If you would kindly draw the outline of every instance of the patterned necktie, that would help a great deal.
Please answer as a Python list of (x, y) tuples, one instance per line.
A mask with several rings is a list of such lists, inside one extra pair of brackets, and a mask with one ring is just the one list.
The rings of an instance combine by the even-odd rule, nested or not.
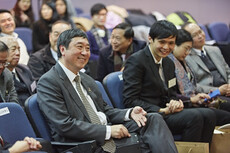
[[(100, 120), (98, 116), (86, 98), (81, 88), (80, 84), (81, 80), (79, 75), (77, 75), (75, 79), (76, 83), (76, 87), (79, 94), (81, 98), (82, 102), (85, 107), (88, 114), (92, 123), (97, 124), (101, 124)], [(108, 139), (110, 140), (106, 140), (104, 145), (102, 146), (103, 150), (109, 152), (114, 153), (116, 151), (116, 147), (114, 142), (113, 139)]]
[(201, 50), (201, 57), (205, 58), (207, 56), (205, 55), (203, 50)]

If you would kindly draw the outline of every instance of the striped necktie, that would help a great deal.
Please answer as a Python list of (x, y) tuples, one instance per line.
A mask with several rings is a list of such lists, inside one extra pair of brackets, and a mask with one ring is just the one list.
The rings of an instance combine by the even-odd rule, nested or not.
[[(98, 116), (86, 98), (82, 90), (80, 85), (81, 81), (81, 79), (79, 75), (77, 75), (75, 79), (76, 83), (76, 87), (79, 94), (81, 98), (82, 102), (85, 107), (88, 114), (92, 123), (97, 124), (101, 124), (100, 120)], [(108, 139), (110, 140), (106, 140), (104, 145), (102, 146), (103, 150), (109, 152), (114, 153), (116, 151), (116, 147), (114, 142), (113, 139)]]

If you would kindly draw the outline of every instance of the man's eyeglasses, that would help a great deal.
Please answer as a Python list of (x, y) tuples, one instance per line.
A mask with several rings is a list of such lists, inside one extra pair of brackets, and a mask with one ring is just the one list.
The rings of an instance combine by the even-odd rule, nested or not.
[(1, 63), (0, 61), (0, 66), (8, 67), (7, 66), (11, 63), (7, 62)]

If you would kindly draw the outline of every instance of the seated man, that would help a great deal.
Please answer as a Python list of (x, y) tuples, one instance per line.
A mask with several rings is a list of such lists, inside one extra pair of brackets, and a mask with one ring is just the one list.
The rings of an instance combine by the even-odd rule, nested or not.
[(11, 72), (6, 68), (4, 67), (8, 66), (9, 62), (8, 64), (7, 59), (9, 55), (9, 49), (6, 44), (1, 41), (0, 42), (0, 103), (3, 102), (17, 102), (18, 104), (18, 99), (16, 91), (14, 85), (13, 77)]
[(126, 59), (133, 53), (145, 47), (146, 43), (142, 41), (138, 41), (134, 39), (134, 32), (132, 28), (129, 24), (125, 23), (121, 23), (114, 27), (113, 29), (111, 37), (111, 44), (100, 50), (98, 65), (97, 74), (97, 80), (102, 81), (105, 76), (111, 72), (120, 71), (122, 70), (125, 64)]
[(45, 73), (51, 69), (51, 67), (55, 65), (57, 60), (58, 60), (57, 53), (57, 40), (60, 34), (64, 31), (68, 29), (71, 29), (71, 25), (68, 22), (64, 21), (56, 21), (56, 22), (52, 24), (51, 30), (49, 34), (49, 45), (46, 46), (42, 49), (31, 55), (29, 60), (28, 62), (28, 66), (30, 69), (35, 80), (38, 81), (41, 76)]
[(9, 50), (9, 55), (7, 61), (10, 64), (6, 67), (13, 73), (14, 85), (18, 96), (19, 104), (24, 107), (24, 103), (26, 99), (36, 92), (36, 83), (33, 79), (31, 72), (28, 67), (27, 65), (21, 64), (18, 63), (20, 59), (20, 48), (16, 38), (10, 36), (6, 36), (4, 37), (0, 37), (0, 41), (2, 41), (8, 46)]
[(185, 109), (182, 101), (176, 99), (177, 85), (176, 86), (175, 69), (174, 64), (167, 56), (174, 50), (177, 33), (177, 29), (173, 24), (165, 20), (161, 20), (154, 23), (151, 27), (149, 35), (149, 45), (143, 49), (130, 56), (126, 63), (123, 73), (124, 88), (123, 93), (123, 100), (126, 107), (140, 106), (148, 112), (160, 112), (166, 116), (164, 118), (169, 128), (173, 134), (182, 134), (182, 141), (205, 142), (211, 142), (213, 132), (216, 122), (216, 117), (214, 112), (210, 109), (203, 108), (189, 109)]
[(20, 58), (19, 63), (26, 64), (28, 63), (29, 57), (25, 43), (19, 38), (17, 33), (14, 32), (14, 31), (16, 27), (15, 21), (12, 15), (9, 10), (0, 9), (0, 27), (1, 31), (0, 33), (0, 37), (8, 36), (12, 36), (16, 38), (19, 44), (21, 50), (20, 54), (21, 56), (21, 60)]
[(34, 138), (25, 137), (24, 140), (20, 141), (16, 141), (13, 145), (9, 144), (3, 140), (1, 136), (0, 137), (0, 153), (21, 153), (31, 151), (36, 151), (42, 148), (42, 147), (39, 141), (35, 140)]
[(108, 40), (109, 40), (111, 33), (111, 31), (105, 28), (107, 27), (103, 26), (105, 25), (107, 13), (107, 10), (105, 5), (100, 3), (97, 3), (91, 7), (91, 14), (92, 20), (94, 23), (93, 27), (87, 32), (88, 38), (90, 44), (90, 48), (91, 54), (90, 60), (97, 60), (99, 57), (99, 50), (109, 44)]
[[(186, 23), (182, 28), (189, 32), (191, 35), (193, 39), (193, 45), (191, 51), (191, 52), (186, 58), (186, 62), (190, 68), (194, 75), (197, 85), (197, 91), (200, 92), (209, 93), (211, 89), (213, 92), (215, 89), (219, 89), (221, 94), (221, 95), (229, 97), (230, 95), (230, 69), (228, 65), (225, 61), (223, 57), (219, 48), (215, 46), (209, 46), (205, 45), (205, 34), (203, 31), (197, 24), (193, 23)], [(228, 100), (229, 102), (229, 98), (227, 98)], [(226, 97), (221, 97), (224, 98)]]
[[(140, 143), (143, 153), (147, 152), (166, 153), (176, 153), (177, 151), (173, 138), (161, 115), (154, 113), (147, 114), (141, 107), (135, 107), (131, 109), (115, 109), (106, 104), (103, 100), (99, 90), (94, 80), (86, 74), (79, 71), (85, 66), (89, 59), (90, 55), (90, 46), (85, 33), (79, 29), (71, 29), (63, 32), (59, 37), (57, 43), (59, 60), (54, 67), (40, 78), (37, 90), (39, 107), (46, 118), (52, 134), (52, 138), (57, 141), (64, 142), (69, 142), (91, 140), (97, 140), (97, 152), (109, 152), (114, 153), (116, 149), (114, 141), (118, 141), (123, 138), (130, 139), (130, 132), (136, 132), (140, 134)], [(163, 143), (165, 147), (158, 147), (162, 145)]]

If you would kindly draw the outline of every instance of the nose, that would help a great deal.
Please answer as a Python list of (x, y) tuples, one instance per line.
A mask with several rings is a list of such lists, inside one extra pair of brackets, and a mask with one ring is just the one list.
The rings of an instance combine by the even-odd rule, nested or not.
[(163, 47), (165, 49), (169, 49), (169, 47), (168, 43), (165, 43)]

